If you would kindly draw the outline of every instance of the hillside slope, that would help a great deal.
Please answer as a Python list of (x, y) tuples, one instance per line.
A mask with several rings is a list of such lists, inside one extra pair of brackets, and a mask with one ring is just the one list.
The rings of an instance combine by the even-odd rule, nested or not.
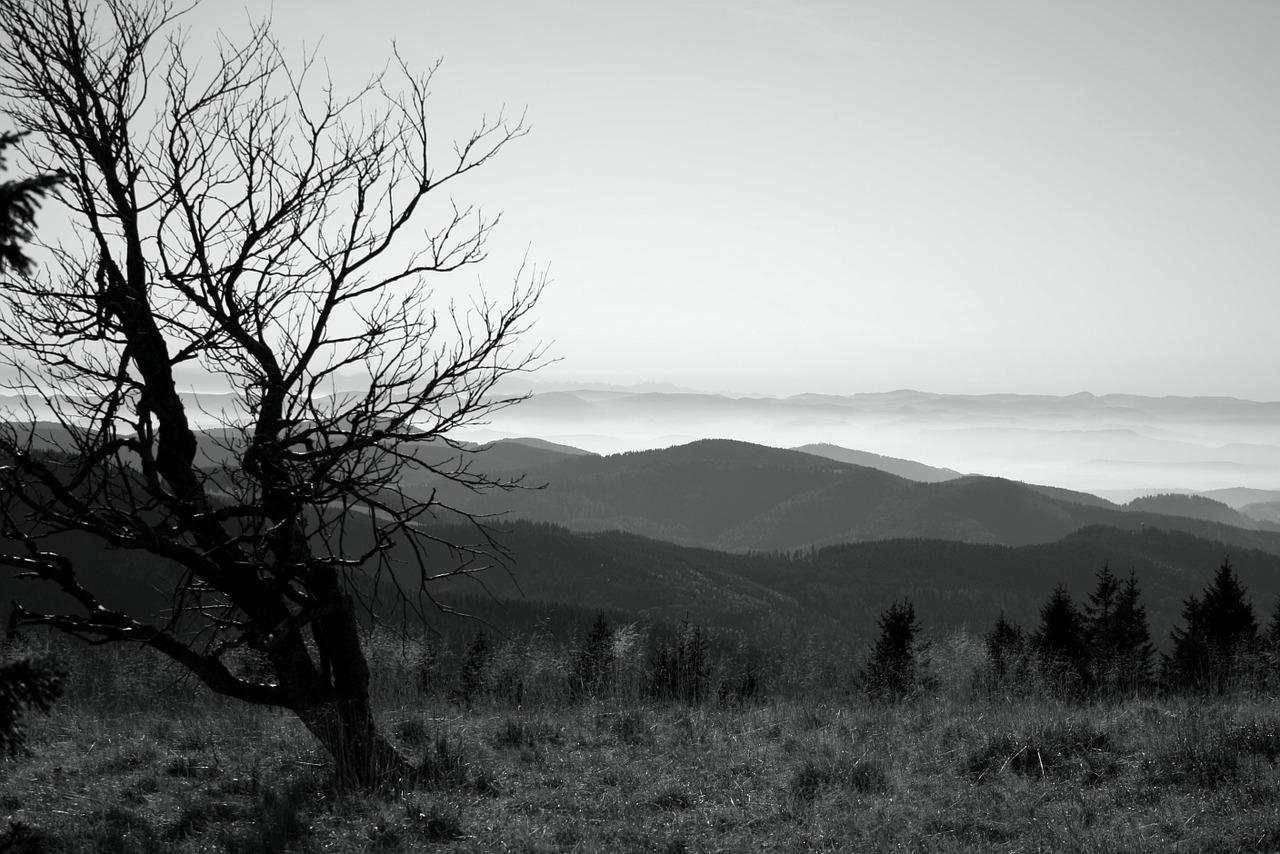
[[(495, 533), (511, 555), (505, 571), (497, 567), (478, 578), (463, 577), (433, 584), (429, 589), (438, 600), (472, 607), (478, 596), (493, 596), (497, 603), (481, 611), (495, 628), (528, 628), (530, 613), (562, 609), (580, 616), (604, 609), (618, 618), (675, 624), (686, 618), (759, 645), (794, 649), (809, 642), (856, 648), (874, 639), (878, 614), (892, 602), (910, 596), (921, 621), (936, 638), (962, 626), (977, 634), (986, 631), (1001, 613), (1030, 629), (1054, 585), (1064, 584), (1079, 603), (1092, 591), (1095, 572), (1107, 563), (1118, 576), (1137, 573), (1155, 641), (1164, 646), (1188, 596), (1200, 593), (1224, 559), (1230, 558), (1252, 599), (1259, 622), (1265, 622), (1280, 594), (1280, 556), (1151, 526), (1137, 531), (1092, 525), (1055, 542), (1014, 547), (930, 539), (897, 539), (844, 544), (793, 554), (740, 554), (686, 547), (617, 531), (583, 534), (544, 523), (511, 522)], [(86, 585), (102, 593), (106, 603), (141, 616), (164, 613), (171, 588), (183, 577), (170, 563), (136, 552), (105, 549), (82, 538), (64, 538), (59, 545), (75, 562)], [(0, 573), (0, 597), (38, 609), (62, 609), (72, 604), (45, 585), (20, 582), (8, 571)], [(417, 590), (416, 561), (402, 546), (388, 568), (404, 589)], [(439, 544), (424, 550), (427, 571), (436, 573), (456, 565), (456, 556)], [(475, 530), (441, 525), (432, 531), (444, 541), (474, 542)], [(383, 572), (383, 604), (390, 604), (392, 577)], [(446, 623), (428, 608), (428, 618), (434, 626)]]
[(432, 488), (464, 510), (563, 525), (580, 532), (620, 530), (690, 546), (737, 551), (788, 551), (838, 543), (901, 538), (930, 538), (1014, 546), (1053, 542), (1091, 524), (1135, 530), (1148, 526), (1184, 531), (1244, 548), (1256, 548), (1280, 554), (1280, 535), (1251, 522), (1246, 528), (1206, 519), (1131, 511), (1091, 495), (980, 476), (968, 476), (930, 483), (910, 480), (886, 472), (797, 451), (724, 440), (705, 440), (665, 449), (605, 456), (576, 456), (529, 469), (523, 486), (546, 485), (542, 488), (474, 495), (426, 480), (415, 487)]

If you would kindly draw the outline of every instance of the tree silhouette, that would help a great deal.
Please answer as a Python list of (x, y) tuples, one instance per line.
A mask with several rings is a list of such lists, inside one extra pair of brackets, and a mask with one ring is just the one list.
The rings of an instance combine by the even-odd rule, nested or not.
[[(10, 423), (0, 443), (0, 522), (5, 537), (23, 545), (0, 560), (63, 591), (79, 610), (55, 615), (18, 608), (18, 624), (47, 624), (87, 639), (148, 644), (189, 669), (212, 690), (252, 703), (289, 708), (333, 755), (340, 779), (363, 786), (414, 771), (374, 724), (358, 617), (379, 590), (393, 589), (421, 614), (432, 577), (483, 570), (502, 557), (483, 525), (454, 551), (456, 562), (435, 563), (430, 522), (446, 509), (401, 487), (406, 477), (448, 479), (479, 489), (504, 485), (420, 448), (457, 449), (451, 433), (521, 399), (496, 393), (499, 380), (536, 364), (538, 352), (516, 349), (541, 290), (542, 278), (522, 268), (505, 300), (437, 294), (440, 275), (481, 261), (495, 220), (440, 195), (526, 130), (497, 116), (442, 153), (429, 143), (427, 103), (432, 71), (416, 76), (397, 55), (387, 70), (348, 97), (315, 74), (314, 60), (291, 66), (265, 24), (234, 45), (219, 35), (216, 55), (194, 62), (170, 0), (0, 0), (0, 88), (6, 117), (24, 136), (17, 150), (34, 173), (65, 176), (51, 192), (76, 230), (72, 240), (43, 246), (52, 263), (33, 276), (19, 263), (0, 289), (0, 355), (17, 378), (9, 388), (57, 421), (67, 439), (56, 456), (34, 453), (35, 430)], [(91, 566), (75, 566), (48, 538), (69, 531), (90, 535), (114, 550), (152, 554), (167, 568), (170, 609), (159, 616), (131, 613), (103, 603)], [(227, 394), (212, 409), (181, 391), (190, 370), (221, 379)], [(270, 661), (268, 679), (245, 679), (225, 658), (245, 646)], [(198, 434), (200, 417), (218, 431)]]
[(1018, 671), (1025, 665), (1027, 640), (1026, 635), (1021, 626), (1008, 621), (1002, 611), (997, 622), (990, 632), (985, 635), (984, 641), (992, 674), (999, 681), (1007, 677), (1019, 675)]
[(614, 649), (615, 631), (602, 611), (597, 617), (592, 629), (576, 651), (574, 662), (574, 684), (576, 689), (589, 696), (603, 695), (613, 687), (615, 671), (615, 653)]
[(1136, 574), (1132, 571), (1121, 587), (1115, 606), (1113, 642), (1114, 657), (1110, 675), (1112, 688), (1123, 691), (1134, 691), (1147, 685), (1151, 680), (1152, 670), (1155, 659), (1155, 647), (1151, 641), (1149, 625), (1145, 607), (1141, 602), (1141, 593), (1137, 583)]
[(1137, 690), (1149, 680), (1154, 648), (1151, 643), (1145, 607), (1140, 603), (1140, 592), (1133, 572), (1123, 583), (1116, 579), (1105, 563), (1097, 574), (1095, 588), (1084, 607), (1085, 635), (1089, 678), (1094, 687), (1105, 692)]
[(1033, 639), (1045, 668), (1055, 675), (1074, 681), (1086, 679), (1087, 648), (1084, 618), (1063, 585), (1057, 585), (1040, 612), (1040, 625)]
[[(7, 271), (26, 276), (31, 270), (31, 262), (24, 250), (24, 245), (34, 239), (35, 216), (41, 199), (62, 179), (58, 174), (42, 174), (0, 183), (0, 274)], [(0, 172), (5, 169), (5, 150), (16, 144), (20, 138), (16, 133), (0, 133)]]
[(1280, 673), (1280, 599), (1278, 599), (1273, 608), (1264, 638), (1266, 654), (1273, 674)]
[(916, 620), (913, 604), (909, 598), (899, 603), (895, 602), (881, 614), (878, 623), (880, 634), (863, 674), (864, 683), (870, 695), (894, 699), (901, 698), (915, 688), (916, 675), (914, 642), (920, 628)]
[(1192, 596), (1185, 600), (1182, 615), (1184, 625), (1173, 629), (1171, 636), (1173, 648), (1163, 665), (1164, 679), (1176, 684), (1189, 685), (1224, 692), (1229, 684), (1247, 668), (1250, 655), (1258, 650), (1259, 642), (1258, 629), (1252, 606), (1229, 561), (1224, 562), (1201, 597)]
[(666, 700), (679, 700), (690, 705), (696, 705), (708, 695), (712, 673), (711, 668), (711, 653), (708, 635), (702, 627), (691, 623), (687, 615), (682, 622), (673, 642), (658, 642), (650, 657), (651, 676), (650, 689), (653, 696)]

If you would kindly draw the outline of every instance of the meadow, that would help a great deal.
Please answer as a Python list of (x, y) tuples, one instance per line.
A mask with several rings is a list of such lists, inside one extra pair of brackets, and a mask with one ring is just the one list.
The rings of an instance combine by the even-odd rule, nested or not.
[(1188, 852), (1274, 851), (1280, 847), (1280, 708), (1257, 684), (1211, 695), (1146, 693), (1100, 699), (1065, 692), (1039, 676), (992, 682), (982, 639), (960, 633), (929, 639), (920, 649), (917, 688), (901, 700), (871, 700), (859, 687), (856, 662), (835, 659), (817, 647), (768, 658), (708, 647), (697, 661), (679, 643), (656, 655), (642, 627), (615, 627), (603, 670), (590, 632), (561, 642), (542, 635), (449, 644), (378, 634), (370, 642), (377, 707), (385, 731), (431, 773), (407, 791), (362, 792), (334, 788), (327, 758), (292, 716), (213, 697), (145, 650), (81, 646), (56, 637), (29, 635), (10, 654), (53, 656), (68, 672), (65, 695), (48, 715), (28, 714), (27, 754), (0, 764), (0, 851), (26, 852), (526, 852), (971, 851)]

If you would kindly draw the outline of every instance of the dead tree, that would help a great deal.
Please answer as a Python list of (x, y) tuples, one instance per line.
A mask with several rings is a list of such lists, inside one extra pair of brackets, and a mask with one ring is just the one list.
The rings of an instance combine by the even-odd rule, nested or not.
[[(30, 172), (63, 177), (50, 191), (74, 231), (32, 247), (45, 264), (31, 275), (9, 275), (0, 285), (0, 351), (17, 380), (10, 387), (57, 420), (64, 441), (56, 454), (32, 445), (39, 431), (10, 422), (0, 446), (0, 525), (16, 547), (0, 559), (29, 579), (51, 583), (78, 604), (69, 614), (16, 610), (18, 624), (46, 624), (95, 642), (136, 642), (155, 648), (194, 673), (209, 689), (247, 702), (289, 708), (332, 754), (340, 779), (363, 786), (411, 774), (411, 766), (378, 730), (369, 703), (369, 670), (361, 645), (361, 609), (388, 582), (392, 548), (416, 561), (413, 583), (396, 573), (397, 592), (413, 603), (429, 602), (432, 578), (482, 569), (493, 549), (481, 523), (473, 541), (455, 544), (460, 563), (434, 566), (425, 557), (438, 504), (402, 488), (405, 474), (424, 469), (478, 489), (503, 485), (418, 451), (424, 444), (455, 446), (451, 434), (520, 399), (498, 393), (500, 379), (535, 366), (542, 353), (521, 343), (544, 282), (538, 273), (521, 268), (503, 300), (449, 295), (440, 276), (481, 261), (495, 219), (448, 199), (449, 187), (526, 132), (523, 121), (491, 120), (441, 153), (429, 144), (427, 101), (432, 72), (415, 76), (400, 58), (349, 97), (317, 77), (313, 59), (291, 66), (266, 24), (195, 62), (179, 15), (167, 0), (0, 0), (0, 98)], [(91, 572), (44, 544), (65, 531), (89, 534), (111, 549), (144, 551), (171, 566), (166, 613), (128, 613), (105, 606)], [(228, 394), (212, 409), (182, 391), (188, 370), (222, 378)], [(266, 679), (247, 679), (227, 664), (238, 648), (257, 650), (271, 665)]]

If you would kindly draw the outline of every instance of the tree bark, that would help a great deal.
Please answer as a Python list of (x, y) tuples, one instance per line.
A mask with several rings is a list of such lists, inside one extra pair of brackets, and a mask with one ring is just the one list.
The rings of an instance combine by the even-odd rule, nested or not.
[(359, 627), (352, 599), (334, 580), (327, 597), (326, 613), (314, 620), (314, 634), (321, 664), (318, 668), (305, 643), (301, 629), (295, 629), (275, 643), (270, 654), (289, 707), (332, 756), (338, 785), (361, 788), (404, 785), (414, 777), (415, 768), (378, 729), (370, 701), (370, 672), (360, 643)]

